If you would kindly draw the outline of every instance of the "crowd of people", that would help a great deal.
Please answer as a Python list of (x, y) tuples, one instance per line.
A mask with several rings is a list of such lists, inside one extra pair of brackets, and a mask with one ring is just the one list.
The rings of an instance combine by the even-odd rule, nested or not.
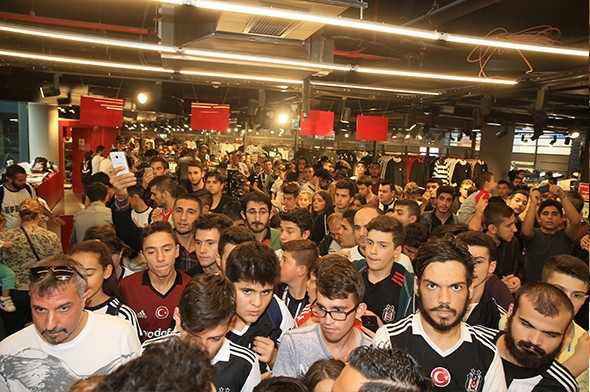
[(333, 162), (325, 156), (313, 163), (304, 157), (289, 161), (260, 154), (255, 158), (238, 149), (219, 159), (208, 155), (207, 146), (140, 150), (132, 143), (118, 146), (127, 155), (128, 167), (114, 167), (102, 146), (86, 154), (82, 167), (83, 207), (74, 217), (70, 246), (65, 255), (57, 235), (43, 227), (47, 218), (63, 224), (26, 183), (27, 172), (18, 165), (8, 167), (1, 190), (0, 244), (2, 248), (0, 314), (7, 337), (0, 342), (0, 390), (105, 391), (335, 391), (569, 391), (588, 390), (588, 252), (590, 245), (587, 223), (581, 216), (584, 200), (576, 190), (563, 189), (552, 181), (531, 188), (525, 181), (524, 171), (514, 170), (505, 181), (485, 171), (454, 185), (433, 177), (423, 184), (395, 182), (383, 177), (379, 161)]

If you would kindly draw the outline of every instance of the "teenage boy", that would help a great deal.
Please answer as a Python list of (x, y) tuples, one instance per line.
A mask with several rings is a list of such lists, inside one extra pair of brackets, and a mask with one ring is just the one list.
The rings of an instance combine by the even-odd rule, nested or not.
[(177, 184), (173, 179), (163, 174), (162, 176), (158, 176), (151, 180), (148, 186), (151, 194), (150, 198), (157, 207), (152, 213), (152, 222), (159, 221), (169, 222), (173, 226), (173, 219), (171, 219), (173, 208), (177, 195)]
[(187, 192), (194, 193), (202, 189), (205, 189), (205, 184), (203, 180), (203, 165), (195, 160), (189, 161), (187, 165), (187, 179), (184, 183)]
[(178, 305), (182, 291), (190, 280), (189, 276), (174, 268), (175, 260), (179, 254), (179, 247), (172, 228), (168, 222), (154, 222), (144, 229), (142, 235), (142, 253), (147, 265), (147, 270), (130, 275), (121, 281), (120, 286), (124, 302), (134, 310), (137, 315), (144, 337), (148, 339), (169, 334), (174, 330), (173, 310)]
[(356, 179), (356, 184), (358, 188), (359, 193), (365, 198), (366, 203), (373, 206), (377, 206), (379, 202), (378, 196), (372, 192), (372, 182), (371, 177), (364, 175)]
[(436, 193), (436, 200), (434, 210), (424, 212), (421, 216), (420, 222), (428, 228), (430, 232), (443, 225), (453, 225), (458, 223), (457, 218), (451, 211), (455, 196), (454, 193), (454, 187), (446, 185), (437, 188)]
[(188, 283), (182, 294), (179, 304), (174, 311), (174, 318), (176, 322), (176, 331), (164, 337), (154, 338), (144, 342), (142, 348), (168, 340), (173, 336), (179, 336), (181, 341), (185, 344), (195, 345), (207, 353), (212, 363), (216, 368), (216, 373), (213, 380), (216, 390), (231, 391), (251, 392), (261, 380), (260, 369), (256, 355), (250, 350), (232, 342), (225, 337), (235, 317), (236, 311), (236, 297), (234, 287), (223, 275), (204, 274), (195, 277)]
[(301, 192), (308, 192), (313, 195), (317, 189), (314, 183), (314, 177), (313, 179), (315, 172), (313, 166), (309, 165), (305, 166), (303, 173), (304, 173), (303, 178), (304, 181), (301, 187)]
[(307, 294), (307, 285), (310, 273), (319, 257), (319, 253), (316, 244), (309, 240), (304, 239), (300, 240), (294, 240), (283, 244), (282, 253), (280, 264), (281, 271), (280, 276), (280, 282), (283, 284), (279, 286), (277, 295), (281, 298), (289, 310), (291, 316), (295, 319), (309, 302), (309, 297)]
[(339, 243), (343, 252), (349, 252), (352, 248), (356, 246), (354, 231), (354, 218), (356, 211), (351, 209), (349, 209), (343, 213), (343, 217), (340, 228), (339, 233)]
[(407, 256), (412, 264), (414, 263), (420, 246), (428, 240), (429, 233), (427, 227), (419, 223), (412, 223), (406, 227), (406, 235), (403, 247), (402, 248), (402, 254)]
[(280, 249), (280, 231), (269, 227), (270, 217), (272, 206), (270, 198), (266, 195), (260, 192), (253, 191), (245, 194), (241, 200), (242, 218), (246, 221), (247, 225), (255, 234), (258, 241), (269, 246), (274, 250)]
[(300, 187), (298, 183), (294, 182), (288, 182), (283, 184), (281, 189), (283, 194), (282, 203), (282, 209), (285, 211), (291, 211), (297, 208), (297, 198), (300, 192)]
[(443, 185), (441, 178), (431, 178), (426, 182), (425, 191), (422, 196), (423, 202), (420, 206), (422, 211), (429, 211), (434, 209), (436, 202), (437, 189)]
[(349, 208), (354, 200), (354, 195), (356, 192), (356, 185), (350, 180), (344, 179), (336, 182), (335, 189), (334, 205), (330, 207), (316, 218), (312, 229), (311, 238), (318, 245), (327, 234), (325, 224), (325, 217), (329, 217), (332, 213), (337, 212), (342, 213)]
[(368, 169), (371, 180), (371, 190), (373, 194), (378, 195), (380, 183), (381, 183), (381, 168), (379, 163), (377, 162), (371, 162)]
[(393, 209), (393, 214), (392, 216), (402, 223), (403, 226), (407, 228), (411, 224), (420, 221), (420, 208), (416, 201), (407, 199), (398, 199), (394, 202)]
[(498, 195), (504, 202), (508, 202), (508, 201), (510, 197), (510, 187), (508, 181), (504, 180), (500, 180), (497, 185), (497, 189)]
[(474, 184), (478, 191), (471, 194), (462, 204), (457, 214), (457, 223), (464, 224), (469, 224), (470, 221), (475, 213), (477, 203), (482, 199), (486, 200), (490, 198), (492, 194), (496, 189), (497, 183), (493, 174), (489, 172), (485, 172), (474, 177)]
[(280, 275), (280, 267), (275, 252), (269, 247), (256, 241), (241, 244), (231, 251), (228, 258), (225, 271), (228, 279), (234, 284), (236, 291), (236, 318), (226, 337), (238, 345), (252, 349), (257, 354), (260, 364), (262, 373), (266, 373), (273, 366), (281, 339), (288, 330), (294, 327), (294, 321), (286, 307), (280, 299), (273, 295), (274, 286), (278, 282)]
[[(525, 265), (525, 278), (527, 282), (535, 282), (539, 280), (545, 261), (553, 255), (566, 254), (571, 254), (574, 242), (578, 236), (581, 225), (581, 217), (569, 198), (565, 197), (564, 189), (556, 185), (550, 185), (550, 193), (560, 198), (561, 202), (549, 199), (541, 202), (541, 195), (538, 190), (532, 190), (530, 194), (529, 208), (521, 228), (521, 236), (525, 241), (526, 246)], [(567, 225), (564, 229), (562, 223), (564, 210), (567, 221)], [(534, 228), (535, 218), (537, 218), (540, 228)]]
[(280, 240), (282, 244), (295, 240), (307, 239), (309, 238), (313, 222), (309, 211), (301, 208), (297, 208), (291, 211), (283, 211), (279, 213), (280, 219)]
[(483, 233), (478, 231), (468, 231), (458, 235), (456, 238), (464, 243), (467, 247), (473, 259), (474, 267), (471, 295), (469, 302), (468, 309), (463, 320), (470, 325), (480, 325), (491, 328), (498, 329), (500, 319), (507, 311), (498, 305), (486, 288), (486, 283), (489, 277), (493, 274), (496, 267), (496, 246), (494, 242), (490, 237)]
[[(554, 360), (561, 350), (565, 334), (573, 319), (573, 307), (571, 302), (565, 294), (556, 287), (546, 283), (533, 283), (524, 285), (516, 294), (513, 308), (509, 310), (506, 332), (501, 332), (475, 327), (480, 333), (486, 333), (488, 337), (494, 338), (496, 346), (503, 360), (506, 383), (510, 391), (560, 391), (573, 392), (578, 390), (575, 378), (565, 367)], [(586, 344), (586, 362), (587, 360), (587, 342)]]
[(366, 306), (362, 301), (364, 288), (360, 274), (344, 259), (321, 268), (317, 279), (316, 302), (312, 307), (312, 311), (319, 320), (318, 324), (292, 330), (286, 334), (281, 344), (273, 370), (273, 374), (279, 376), (300, 377), (304, 376), (311, 365), (318, 360), (332, 358), (347, 361), (349, 354), (357, 347), (371, 345), (370, 339), (354, 327), (355, 320), (364, 314)]
[(385, 324), (398, 320), (414, 312), (414, 281), (413, 276), (399, 261), (405, 234), (404, 226), (392, 217), (378, 216), (367, 225), (368, 234), (366, 248), (366, 256), (367, 266), (361, 273), (366, 286), (363, 302), (367, 304), (367, 309), (373, 313)]
[[(231, 227), (233, 223), (227, 216), (221, 214), (211, 213), (197, 219), (194, 224), (194, 231), (196, 252), (200, 268), (205, 272), (215, 274), (220, 272), (218, 266), (219, 260), (218, 245), (220, 236), (222, 231)], [(189, 275), (198, 273), (198, 268), (189, 271)]]
[(218, 243), (218, 252), (219, 256), (218, 261), (218, 267), (222, 275), (225, 275), (225, 268), (227, 259), (232, 250), (238, 245), (250, 241), (256, 241), (256, 238), (253, 232), (248, 228), (244, 226), (233, 226), (222, 231)]
[(133, 224), (138, 228), (142, 229), (150, 223), (152, 214), (153, 208), (146, 204), (143, 198), (145, 191), (140, 185), (135, 185), (127, 188), (127, 192), (129, 197), (129, 202), (131, 209), (130, 213)]
[(374, 206), (363, 206), (355, 213), (353, 222), (354, 224), (354, 238), (357, 245), (350, 250), (349, 255), (349, 259), (355, 268), (360, 271), (366, 267), (366, 249), (368, 232), (367, 227), (370, 221), (378, 216), (382, 215), (382, 211)]
[(461, 184), (459, 188), (459, 194), (456, 198), (451, 209), (455, 215), (458, 211), (460, 207), (467, 198), (469, 196), (469, 192), (473, 187), (474, 189), (474, 184), (472, 180), (468, 179), (466, 179), (461, 182)]
[[(189, 193), (184, 193), (176, 199), (173, 209), (173, 219), (175, 223), (174, 229), (179, 246), (179, 255), (176, 260), (175, 264), (175, 268), (192, 276), (197, 273), (202, 273), (203, 269), (200, 266), (196, 251), (197, 249), (194, 233), (194, 223), (200, 216), (202, 208), (201, 201), (196, 195)], [(197, 269), (190, 273), (188, 273), (195, 268)]]
[[(578, 314), (583, 305), (588, 299), (588, 284), (589, 274), (588, 265), (580, 259), (570, 255), (558, 255), (548, 259), (542, 271), (541, 281), (552, 285), (563, 291), (573, 304), (574, 310), (574, 315)], [(556, 359), (565, 366), (576, 378), (579, 390), (588, 391), (588, 333), (573, 320), (565, 333), (561, 351)]]
[(104, 184), (97, 182), (93, 182), (88, 185), (86, 191), (86, 195), (91, 203), (88, 207), (77, 212), (74, 216), (73, 228), (70, 239), (71, 244), (75, 244), (82, 241), (87, 230), (92, 227), (105, 225), (112, 226), (113, 224), (111, 208), (106, 207), (109, 197), (107, 188)]
[(379, 201), (378, 208), (385, 213), (393, 204), (395, 200), (394, 187), (393, 180), (385, 179), (381, 181), (379, 186), (378, 197)]
[(372, 344), (377, 347), (388, 346), (403, 348), (424, 368), (437, 390), (463, 390), (483, 392), (490, 391), (506, 391), (506, 387), (501, 359), (491, 339), (462, 321), (468, 306), (473, 273), (473, 261), (467, 247), (453, 239), (432, 238), (421, 247), (415, 262), (416, 268), (415, 284), (419, 312), (395, 323), (383, 326), (377, 331)]
[(222, 173), (216, 170), (208, 172), (204, 175), (205, 188), (212, 193), (212, 204), (210, 210), (212, 212), (218, 213), (222, 213), (224, 207), (229, 201), (236, 200), (224, 194), (223, 191), (226, 182), (225, 177)]

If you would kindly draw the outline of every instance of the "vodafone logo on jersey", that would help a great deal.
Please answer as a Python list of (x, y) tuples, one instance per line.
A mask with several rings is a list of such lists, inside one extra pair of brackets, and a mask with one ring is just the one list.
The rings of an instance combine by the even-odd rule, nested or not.
[(436, 387), (445, 387), (449, 384), (451, 380), (451, 376), (448, 370), (442, 367), (438, 367), (434, 369), (433, 369), (430, 375), (431, 379), (433, 383)]
[(169, 315), (169, 309), (165, 306), (160, 306), (155, 310), (155, 314), (156, 318), (161, 319), (159, 320), (166, 319)]

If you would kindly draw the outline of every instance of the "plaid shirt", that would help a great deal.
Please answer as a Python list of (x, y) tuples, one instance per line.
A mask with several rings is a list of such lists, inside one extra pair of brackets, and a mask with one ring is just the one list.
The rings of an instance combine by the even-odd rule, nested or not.
[(179, 244), (179, 255), (176, 259), (175, 264), (175, 268), (186, 273), (192, 268), (200, 266), (197, 256), (195, 251), (189, 253), (187, 249), (182, 246), (182, 244)]

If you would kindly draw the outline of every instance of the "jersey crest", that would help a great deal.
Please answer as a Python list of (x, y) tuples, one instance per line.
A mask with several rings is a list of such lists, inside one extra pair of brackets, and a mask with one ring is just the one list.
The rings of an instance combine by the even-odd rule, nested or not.
[(467, 376), (465, 387), (466, 392), (478, 392), (482, 379), (482, 375), (480, 370), (471, 369), (470, 373)]
[(382, 320), (384, 323), (388, 323), (393, 321), (395, 317), (396, 311), (394, 305), (386, 305), (385, 309), (383, 311), (382, 316)]

